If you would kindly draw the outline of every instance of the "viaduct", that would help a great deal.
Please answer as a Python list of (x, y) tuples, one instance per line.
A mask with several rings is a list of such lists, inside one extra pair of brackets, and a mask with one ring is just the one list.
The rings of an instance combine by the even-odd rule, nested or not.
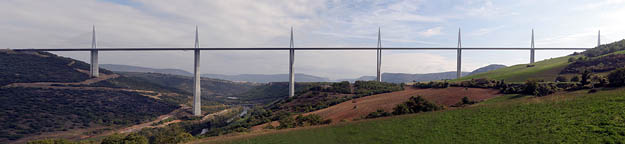
[[(289, 51), (289, 96), (293, 98), (295, 89), (294, 85), (295, 83), (294, 71), (293, 67), (295, 58), (295, 51), (320, 50), (377, 50), (377, 76), (376, 81), (382, 82), (381, 73), (382, 51), (385, 50), (457, 50), (457, 77), (461, 78), (461, 62), (462, 50), (530, 50), (530, 63), (534, 63), (535, 50), (585, 50), (591, 48), (534, 48), (534, 32), (532, 28), (531, 43), (530, 48), (491, 48), (481, 47), (463, 48), (461, 44), (461, 30), (458, 31), (458, 40), (457, 47), (389, 47), (382, 48), (380, 28), (378, 32), (378, 40), (376, 48), (356, 47), (351, 47), (330, 48), (332, 47), (319, 48), (310, 47), (304, 48), (295, 48), (293, 38), (293, 28), (291, 28), (290, 39), (290, 43), (288, 48), (201, 48), (199, 42), (198, 29), (196, 25), (195, 38), (195, 43), (193, 48), (97, 48), (96, 44), (95, 25), (92, 32), (92, 43), (91, 48), (25, 48), (11, 49), (15, 51), (91, 51), (91, 62), (90, 73), (91, 77), (99, 77), (98, 52), (101, 51), (185, 51), (190, 50), (194, 51), (194, 65), (193, 110), (193, 114), (197, 116), (201, 115), (200, 70), (200, 51), (253, 51), (257, 50), (268, 51)], [(600, 45), (600, 30), (598, 36), (598, 48)]]

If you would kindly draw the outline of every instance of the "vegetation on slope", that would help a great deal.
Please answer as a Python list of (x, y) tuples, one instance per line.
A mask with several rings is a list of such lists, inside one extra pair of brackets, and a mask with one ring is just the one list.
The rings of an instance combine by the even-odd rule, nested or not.
[(623, 124), (625, 117), (625, 102), (625, 88), (613, 90), (603, 90), (589, 95), (585, 90), (537, 98), (514, 95), (498, 98), (496, 102), (466, 109), (451, 110), (442, 112), (433, 112), (414, 115), (375, 120), (302, 130), (299, 130), (240, 139), (223, 143), (356, 143), (497, 143), (587, 143), (591, 142), (609, 143), (624, 142), (625, 136), (625, 128)]
[(150, 120), (156, 117), (170, 112), (179, 106), (172, 104), (146, 97), (134, 92), (112, 91), (77, 90), (38, 89), (34, 88), (1, 88), (0, 93), (0, 121), (3, 122), (0, 131), (0, 142), (18, 139), (22, 137), (46, 132), (59, 131), (66, 131), (78, 128), (86, 128), (101, 125), (107, 126), (114, 125), (125, 125), (136, 124)]
[(625, 40), (620, 40), (622, 41), (619, 41), (608, 44), (601, 45), (599, 48), (595, 48), (587, 50), (583, 52), (581, 52), (581, 54), (589, 57), (595, 57), (604, 55), (612, 53), (619, 51), (625, 50)]
[(482, 78), (500, 80), (504, 80), (510, 82), (523, 82), (531, 79), (535, 80), (550, 81), (555, 81), (555, 79), (562, 70), (569, 64), (568, 59), (572, 57), (576, 58), (581, 56), (565, 56), (565, 57), (554, 58), (536, 62), (531, 66), (527, 64), (521, 64), (499, 69), (478, 74), (462, 77), (452, 81), (462, 81), (466, 80)]
[[(89, 64), (68, 58), (62, 57), (46, 52), (18, 52), (7, 50), (0, 50), (0, 87), (12, 83), (41, 82), (77, 82), (85, 80), (89, 78), (88, 74), (79, 72), (74, 69), (90, 70)], [(111, 72), (100, 68), (100, 73), (110, 74)]]

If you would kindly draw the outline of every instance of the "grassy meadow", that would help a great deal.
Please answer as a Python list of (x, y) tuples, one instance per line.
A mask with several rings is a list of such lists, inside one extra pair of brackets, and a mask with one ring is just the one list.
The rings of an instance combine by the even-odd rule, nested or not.
[(294, 130), (243, 138), (214, 141), (197, 141), (205, 143), (305, 143), (343, 144), (352, 143), (620, 143), (625, 142), (625, 88), (610, 90), (606, 89), (590, 94), (585, 90), (555, 94), (543, 97), (539, 97), (516, 95), (504, 95), (465, 109), (450, 110), (424, 113), (369, 120), (352, 123), (347, 123), (302, 130)]

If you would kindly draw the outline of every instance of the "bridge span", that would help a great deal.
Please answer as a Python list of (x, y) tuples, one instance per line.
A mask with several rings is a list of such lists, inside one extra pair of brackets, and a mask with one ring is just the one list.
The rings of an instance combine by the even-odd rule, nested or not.
[[(90, 75), (93, 77), (99, 77), (98, 51), (194, 51), (194, 63), (193, 110), (193, 114), (197, 116), (201, 115), (201, 104), (200, 71), (200, 51), (285, 51), (289, 50), (289, 97), (294, 97), (295, 86), (294, 70), (293, 68), (295, 57), (295, 51), (317, 51), (321, 50), (338, 51), (377, 50), (377, 74), (376, 81), (382, 82), (381, 74), (382, 52), (384, 50), (453, 50), (457, 51), (457, 78), (461, 78), (461, 68), (462, 50), (530, 50), (530, 63), (534, 63), (535, 50), (581, 50), (592, 49), (590, 48), (574, 48), (570, 47), (550, 48), (538, 48), (534, 47), (534, 32), (532, 29), (531, 42), (530, 47), (467, 47), (462, 47), (461, 40), (461, 30), (458, 31), (458, 43), (457, 47), (382, 47), (382, 42), (380, 30), (378, 32), (378, 40), (377, 47), (307, 47), (295, 48), (293, 38), (293, 29), (291, 28), (289, 48), (262, 47), (254, 48), (243, 47), (229, 48), (224, 47), (220, 48), (207, 48), (200, 47), (199, 40), (199, 35), (197, 27), (195, 33), (195, 43), (193, 48), (159, 48), (155, 47), (133, 48), (97, 48), (96, 42), (95, 27), (93, 27), (92, 36), (92, 44), (91, 48), (10, 48), (11, 50), (18, 51), (91, 51), (91, 62)], [(597, 47), (600, 47), (600, 31), (598, 32)]]

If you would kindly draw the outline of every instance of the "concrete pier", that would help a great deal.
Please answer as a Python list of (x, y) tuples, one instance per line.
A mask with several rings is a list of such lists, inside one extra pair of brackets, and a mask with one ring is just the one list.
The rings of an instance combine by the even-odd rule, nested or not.
[(93, 26), (92, 37), (92, 49), (94, 50), (91, 50), (91, 59), (90, 76), (93, 77), (99, 77), (99, 72), (98, 55), (98, 51), (94, 49), (97, 49), (96, 46), (95, 26)]
[(461, 47), (462, 49), (461, 42), (461, 31), (459, 27), (458, 37), (457, 54), (457, 78), (460, 78), (462, 76), (461, 73), (461, 56), (462, 51)]
[[(202, 115), (201, 110), (201, 99), (200, 74), (200, 50), (194, 50), (194, 74), (193, 99), (193, 115), (197, 116), (201, 116)], [(194, 48), (199, 48), (198, 30), (196, 25), (195, 44)]]
[(378, 82), (382, 82), (381, 73), (382, 54), (381, 37), (380, 27), (378, 33), (377, 54), (377, 75), (376, 79)]
[(295, 52), (293, 38), (293, 28), (291, 28), (291, 32), (289, 50), (289, 97), (293, 97), (294, 96), (295, 88), (295, 81), (293, 65), (294, 65), (294, 56)]
[(535, 61), (535, 53), (534, 38), (534, 29), (532, 29), (531, 42), (530, 58), (530, 64), (534, 63)]

